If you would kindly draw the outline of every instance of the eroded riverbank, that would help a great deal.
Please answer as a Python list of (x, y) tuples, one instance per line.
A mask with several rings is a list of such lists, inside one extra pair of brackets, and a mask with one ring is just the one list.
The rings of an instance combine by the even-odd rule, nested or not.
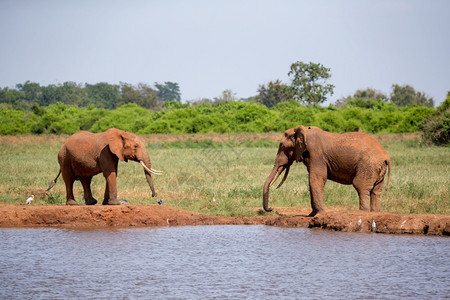
[[(87, 206), (43, 205), (22, 205), (1, 203), (0, 208), (0, 227), (57, 227), (90, 228), (119, 227), (179, 226), (194, 225), (264, 225), (286, 227), (320, 228), (338, 231), (351, 232), (370, 232), (394, 234), (420, 234), (440, 236), (450, 236), (450, 216), (446, 215), (418, 214), (398, 214), (383, 212), (376, 213), (356, 211), (340, 211), (329, 209), (325, 213), (312, 218), (307, 216), (309, 209), (296, 207), (290, 208), (275, 208), (279, 215), (248, 217), (217, 217), (184, 210), (168, 206), (150, 205)], [(371, 226), (374, 221), (376, 225), (375, 229)]]

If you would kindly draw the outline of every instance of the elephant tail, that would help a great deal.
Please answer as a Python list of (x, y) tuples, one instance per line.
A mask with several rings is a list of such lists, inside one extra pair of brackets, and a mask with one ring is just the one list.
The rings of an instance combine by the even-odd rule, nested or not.
[(61, 170), (59, 170), (59, 172), (55, 179), (51, 182), (50, 183), (46, 191), (48, 191), (52, 188), (53, 188), (56, 183), (57, 180), (61, 173)]
[(388, 177), (387, 182), (385, 187), (385, 191), (387, 191), (390, 180), (391, 172), (391, 163), (390, 159), (386, 159), (388, 160), (385, 160), (385, 164), (387, 165), (388, 169)]

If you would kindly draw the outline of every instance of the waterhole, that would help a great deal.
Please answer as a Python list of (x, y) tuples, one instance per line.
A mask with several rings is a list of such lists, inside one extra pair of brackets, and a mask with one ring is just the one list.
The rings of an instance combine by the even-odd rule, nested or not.
[(267, 299), (336, 298), (341, 299), (374, 298), (378, 299), (417, 298), (439, 299), (450, 296), (450, 239), (439, 237), (405, 236), (375, 234), (341, 233), (319, 230), (281, 228), (264, 226), (188, 226), (178, 227), (105, 230), (75, 230), (42, 228), (30, 229), (0, 229), (0, 299), (88, 299), (133, 299), (137, 298), (154, 299), (198, 299), (227, 298)]

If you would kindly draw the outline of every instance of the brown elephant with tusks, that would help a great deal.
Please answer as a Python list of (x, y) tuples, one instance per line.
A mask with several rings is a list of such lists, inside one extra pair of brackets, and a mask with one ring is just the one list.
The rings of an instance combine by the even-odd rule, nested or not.
[(300, 125), (294, 128), (286, 130), (281, 140), (273, 169), (265, 182), (263, 189), (263, 209), (268, 212), (273, 211), (268, 206), (269, 188), (277, 179), (281, 173), (285, 170), (284, 176), (277, 188), (281, 186), (287, 178), (290, 167), (294, 161), (303, 162), (309, 174), (309, 186), (312, 210), (309, 216), (313, 216), (324, 211), (323, 198), (324, 186), (328, 179), (339, 183), (348, 185), (352, 184), (358, 193), (360, 202), (360, 210), (380, 211), (380, 196), (387, 167), (389, 168), (386, 190), (390, 180), (391, 164), (390, 157), (384, 148), (372, 137), (362, 132), (355, 132), (343, 134), (335, 134), (324, 131), (316, 127), (305, 127)]
[(142, 141), (135, 134), (117, 129), (111, 128), (105, 132), (99, 133), (92, 133), (85, 131), (81, 131), (74, 134), (68, 138), (61, 148), (58, 154), (58, 161), (60, 166), (60, 170), (55, 180), (50, 183), (48, 190), (52, 188), (61, 173), (66, 187), (66, 205), (77, 205), (73, 193), (73, 185), (75, 180), (80, 180), (83, 186), (85, 202), (88, 205), (94, 205), (98, 202), (92, 195), (90, 185), (93, 176), (102, 173), (106, 180), (106, 186), (103, 203), (105, 205), (116, 205), (121, 203), (117, 200), (117, 188), (116, 181), (118, 166), (118, 160), (127, 162), (129, 160), (139, 162), (143, 167), (148, 184), (152, 192), (152, 198), (156, 195), (152, 180), (151, 174), (162, 175), (162, 171), (157, 171), (151, 168), (151, 163), (149, 155)]

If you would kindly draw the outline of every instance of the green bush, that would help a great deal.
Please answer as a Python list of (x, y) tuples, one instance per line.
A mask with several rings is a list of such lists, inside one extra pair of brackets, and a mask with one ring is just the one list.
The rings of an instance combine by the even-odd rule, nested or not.
[(425, 120), (421, 127), (423, 132), (423, 138), (425, 142), (429, 144), (442, 145), (448, 145), (450, 141), (450, 91), (447, 95), (447, 98), (437, 110)]
[[(168, 102), (161, 111), (155, 112), (132, 103), (123, 105), (114, 110), (99, 109), (92, 106), (80, 108), (74, 105), (68, 105), (61, 103), (52, 104), (46, 107), (33, 105), (30, 111), (20, 110), (7, 105), (0, 106), (0, 134), (5, 135), (32, 134), (71, 134), (80, 130), (87, 130), (93, 132), (101, 132), (113, 127), (140, 134), (223, 133), (252, 132), (280, 132), (298, 125), (306, 125), (317, 126), (325, 130), (333, 132), (345, 132), (356, 131), (360, 128), (366, 133), (387, 133), (418, 132), (422, 129), (431, 133), (437, 131), (439, 136), (448, 136), (448, 106), (438, 109), (414, 106), (397, 108), (392, 104), (380, 100), (372, 109), (348, 106), (343, 108), (314, 106), (304, 106), (294, 101), (288, 101), (282, 102), (270, 109), (263, 105), (251, 102), (229, 101), (218, 103), (204, 103), (196, 105), (184, 104), (176, 102)], [(439, 140), (443, 138), (430, 137), (431, 140)], [(429, 119), (432, 114), (436, 120)], [(426, 119), (427, 125), (423, 125)]]
[(0, 108), (0, 135), (14, 135), (29, 134), (33, 125), (37, 118), (34, 114), (18, 109)]
[(105, 131), (109, 128), (113, 127), (132, 132), (141, 133), (142, 128), (146, 127), (151, 123), (152, 119), (153, 112), (147, 109), (141, 107), (135, 104), (126, 104), (114, 110), (102, 111), (102, 113), (98, 113), (99, 119), (94, 123), (90, 129), (90, 131), (95, 132), (101, 132)]
[(64, 134), (71, 134), (80, 130), (80, 124), (78, 120), (80, 114), (80, 110), (77, 106), (73, 105), (66, 105), (59, 102), (54, 104), (49, 105), (44, 111), (36, 123), (32, 124), (31, 133), (38, 134)]

